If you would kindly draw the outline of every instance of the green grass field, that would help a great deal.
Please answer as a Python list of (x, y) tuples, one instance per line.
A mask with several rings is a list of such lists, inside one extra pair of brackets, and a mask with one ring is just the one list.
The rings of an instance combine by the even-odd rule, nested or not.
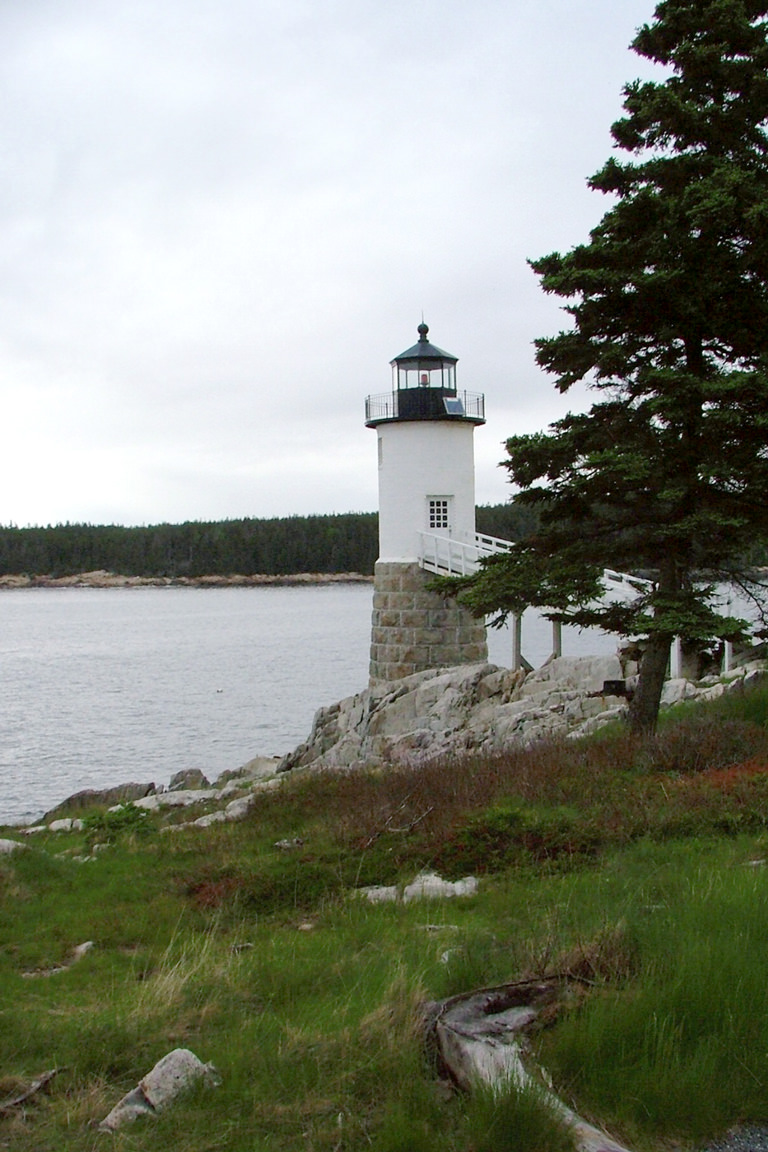
[[(530, 1037), (531, 1056), (547, 1070), (561, 1099), (634, 1149), (694, 1149), (736, 1122), (768, 1122), (768, 844), (768, 689), (671, 714), (656, 738), (639, 743), (618, 730), (585, 741), (543, 745), (493, 760), (451, 762), (411, 771), (297, 777), (263, 796), (247, 820), (202, 830), (162, 831), (156, 817), (93, 814), (84, 833), (38, 835), (0, 865), (0, 1146), (22, 1152), (78, 1152), (94, 1148), (314, 1152), (557, 1152), (571, 1141), (534, 1092), (461, 1095), (443, 1082), (423, 1041), (421, 1004), (479, 987), (581, 967), (580, 991)], [(167, 1111), (109, 1136), (95, 1126), (163, 1054), (183, 1046), (217, 1067), (223, 1083), (195, 1091)], [(426, 867), (453, 879), (473, 873), (481, 879), (478, 895), (449, 901), (369, 905), (355, 891), (363, 885), (407, 882)], [(53, 1067), (57, 1076), (19, 1106), (3, 1105)], [(51, 974), (86, 939), (95, 945), (78, 963)], [(291, 852), (275, 848), (275, 841), (298, 837), (304, 842)], [(91, 857), (94, 841), (108, 846)]]

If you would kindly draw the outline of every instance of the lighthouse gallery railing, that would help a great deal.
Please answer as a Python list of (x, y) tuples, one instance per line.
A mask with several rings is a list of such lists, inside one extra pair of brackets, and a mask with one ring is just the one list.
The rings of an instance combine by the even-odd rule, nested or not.
[[(460, 404), (460, 409), (450, 414), (481, 421), (485, 420), (485, 401), (484, 394), (460, 390), (454, 392), (426, 388), (420, 389), (397, 390), (368, 396), (365, 402), (365, 422), (376, 421), (393, 420), (403, 416), (407, 419), (423, 416), (438, 415), (444, 419), (447, 413), (441, 403), (445, 398), (457, 400)], [(401, 398), (405, 395), (406, 413), (401, 412)], [(423, 411), (419, 412), (418, 400), (421, 395), (423, 402)], [(435, 399), (438, 403), (435, 408)]]

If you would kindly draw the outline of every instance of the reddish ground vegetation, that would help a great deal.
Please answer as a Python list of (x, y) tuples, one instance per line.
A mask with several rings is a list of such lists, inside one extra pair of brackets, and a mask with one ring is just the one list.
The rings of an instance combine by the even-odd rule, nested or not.
[(201, 909), (215, 909), (230, 901), (242, 887), (242, 880), (234, 876), (227, 876), (216, 879), (204, 879), (189, 885), (188, 894), (196, 906)]
[(689, 776), (675, 781), (675, 786), (679, 788), (689, 788), (705, 784), (722, 791), (728, 791), (734, 784), (759, 775), (768, 773), (768, 759), (764, 756), (759, 756), (722, 768), (705, 769), (694, 776)]

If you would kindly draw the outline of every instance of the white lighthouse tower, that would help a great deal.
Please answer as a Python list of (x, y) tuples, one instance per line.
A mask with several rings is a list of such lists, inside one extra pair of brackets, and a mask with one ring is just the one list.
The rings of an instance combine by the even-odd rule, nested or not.
[(394, 680), (425, 669), (486, 660), (487, 652), (484, 625), (454, 601), (427, 590), (426, 584), (442, 566), (431, 562), (425, 572), (424, 560), (453, 552), (472, 554), (475, 546), (474, 429), (485, 422), (483, 394), (458, 391), (456, 381), (457, 358), (428, 342), (428, 326), (421, 322), (418, 343), (392, 360), (392, 391), (366, 399), (366, 424), (377, 431), (379, 491), (379, 558), (375, 570), (370, 676), (372, 683)]

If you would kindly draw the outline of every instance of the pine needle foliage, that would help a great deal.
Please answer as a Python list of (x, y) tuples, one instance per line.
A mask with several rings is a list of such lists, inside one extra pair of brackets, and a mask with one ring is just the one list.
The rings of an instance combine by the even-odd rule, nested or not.
[[(635, 729), (654, 728), (671, 641), (676, 635), (693, 640), (739, 635), (745, 623), (718, 610), (714, 587), (719, 580), (746, 579), (735, 560), (768, 535), (768, 7), (759, 0), (661, 0), (652, 22), (641, 27), (631, 47), (666, 70), (666, 79), (631, 83), (624, 90), (625, 116), (611, 127), (616, 151), (588, 185), (614, 201), (588, 239), (563, 256), (557, 251), (531, 262), (545, 292), (562, 299), (572, 323), (565, 331), (536, 341), (537, 359), (563, 393), (583, 381), (600, 396), (587, 413), (566, 415), (541, 433), (507, 440), (509, 479), (519, 490), (514, 503), (539, 512), (539, 529), (507, 555), (489, 560), (479, 574), (465, 582), (459, 596), (479, 615), (518, 613), (529, 603), (547, 608), (554, 618), (648, 639), (632, 713)], [(651, 572), (652, 587), (628, 605), (600, 601), (604, 568)]]

